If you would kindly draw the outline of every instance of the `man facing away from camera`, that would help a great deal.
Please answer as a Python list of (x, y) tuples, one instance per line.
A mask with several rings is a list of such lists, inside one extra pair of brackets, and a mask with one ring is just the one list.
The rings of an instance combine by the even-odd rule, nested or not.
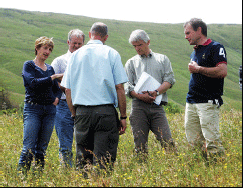
[[(111, 170), (116, 159), (119, 135), (124, 134), (126, 129), (126, 99), (123, 84), (128, 81), (119, 53), (112, 48), (104, 44), (108, 37), (108, 27), (104, 23), (98, 22), (93, 24), (89, 33), (90, 41), (73, 55), (70, 59), (67, 69), (62, 80), (61, 85), (66, 88), (66, 93), (69, 107), (73, 117), (75, 117), (75, 128), (74, 128), (76, 143), (76, 167), (85, 171), (86, 167), (95, 166), (97, 170), (102, 169)], [(118, 113), (115, 107), (118, 107), (120, 112), (120, 118), (118, 117)]]
[(200, 19), (194, 18), (184, 24), (185, 39), (188, 41), (190, 45), (195, 45), (192, 53), (190, 57), (191, 61), (188, 65), (189, 72), (191, 73), (189, 84), (189, 92), (187, 93), (185, 119), (185, 129), (188, 142), (195, 148), (199, 147), (203, 151), (203, 155), (208, 159), (208, 157), (213, 157), (224, 154), (224, 148), (220, 139), (219, 126), (219, 111), (220, 107), (223, 103), (222, 97), (223, 93), (224, 79), (227, 75), (227, 61), (225, 47), (219, 43), (207, 38), (207, 25)]
[[(127, 96), (133, 99), (132, 102), (132, 107), (130, 117), (130, 122), (134, 138), (135, 148), (135, 152), (140, 156), (146, 160), (147, 152), (148, 135), (150, 130), (154, 133), (156, 137), (160, 142), (163, 148), (165, 148), (167, 151), (173, 148), (173, 151), (175, 151), (175, 144), (173, 140), (166, 115), (164, 110), (163, 105), (167, 104), (168, 100), (166, 92), (169, 89), (175, 84), (175, 80), (174, 75), (172, 68), (171, 63), (167, 56), (157, 53), (152, 52), (149, 46), (150, 44), (150, 39), (147, 33), (143, 30), (136, 30), (131, 33), (129, 40), (129, 43), (133, 45), (137, 53), (137, 55), (128, 60), (125, 65), (125, 69), (128, 76), (129, 82), (125, 84), (125, 91)], [(147, 73), (153, 77), (161, 84), (156, 90), (150, 91), (145, 91), (142, 93), (136, 93), (134, 89), (143, 72)], [(157, 96), (163, 94), (163, 101), (161, 101), (160, 105), (155, 104), (154, 102)]]
[[(65, 88), (64, 88), (60, 86), (63, 92), (61, 99), (58, 104), (56, 109), (55, 126), (56, 131), (59, 141), (59, 156), (61, 160), (61, 163), (65, 165), (63, 166), (68, 166), (72, 167), (72, 157), (73, 155), (72, 150), (74, 122), (73, 118), (71, 117), (71, 113), (68, 107), (67, 100), (66, 102)], [(53, 67), (56, 74), (63, 74), (65, 71), (67, 66), (67, 62), (70, 57), (72, 54), (74, 52), (84, 45), (85, 37), (84, 33), (81, 30), (77, 29), (73, 29), (75, 30), (71, 30), (68, 34), (68, 38), (67, 43), (69, 47), (68, 52), (65, 54), (58, 57), (54, 59), (51, 65)]]

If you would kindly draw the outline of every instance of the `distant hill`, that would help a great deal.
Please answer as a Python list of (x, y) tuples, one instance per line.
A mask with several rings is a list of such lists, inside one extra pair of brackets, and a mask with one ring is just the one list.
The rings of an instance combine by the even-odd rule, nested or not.
[[(104, 19), (98, 19), (81, 16), (70, 15), (64, 14), (35, 12), (12, 9), (6, 9), (0, 8), (0, 85), (6, 86), (10, 92), (12, 101), (18, 104), (23, 101), (25, 92), (21, 75), (23, 64), (26, 60), (34, 59), (34, 43), (37, 38), (41, 36), (53, 37), (55, 45), (52, 53), (46, 63), (51, 64), (53, 59), (67, 52), (68, 48), (66, 41), (68, 32), (72, 29), (79, 28), (85, 33), (86, 37), (85, 44), (89, 41), (88, 34), (90, 28), (94, 22), (101, 21), (108, 25), (109, 33), (109, 37), (106, 44), (117, 50), (121, 54), (123, 65), (130, 58), (136, 54), (136, 50), (127, 42), (132, 31), (136, 29), (143, 29), (149, 34), (151, 41), (150, 46), (153, 52), (161, 53), (168, 56), (172, 64), (176, 79), (176, 83), (172, 89), (168, 91), (169, 100), (183, 107), (185, 106), (186, 95), (188, 91), (188, 84), (190, 76), (187, 67), (189, 61), (189, 57), (193, 49), (184, 38), (184, 34), (183, 23), (179, 24), (165, 24), (121, 21)], [(208, 37), (219, 42), (225, 46), (227, 52), (228, 64), (228, 75), (225, 81), (224, 95), (223, 98), (225, 102), (225, 108), (229, 109), (233, 108), (242, 109), (242, 92), (239, 87), (239, 77), (238, 73), (239, 67), (242, 63), (242, 24), (210, 24), (208, 27)]]

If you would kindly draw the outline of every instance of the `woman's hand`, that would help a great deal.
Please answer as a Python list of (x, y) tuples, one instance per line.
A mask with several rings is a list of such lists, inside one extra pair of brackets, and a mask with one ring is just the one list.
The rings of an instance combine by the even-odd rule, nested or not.
[(51, 76), (52, 80), (56, 79), (60, 79), (61, 80), (63, 76), (63, 72), (62, 74), (55, 74)]
[(53, 103), (53, 105), (57, 106), (58, 102), (59, 104), (59, 99), (57, 97)]

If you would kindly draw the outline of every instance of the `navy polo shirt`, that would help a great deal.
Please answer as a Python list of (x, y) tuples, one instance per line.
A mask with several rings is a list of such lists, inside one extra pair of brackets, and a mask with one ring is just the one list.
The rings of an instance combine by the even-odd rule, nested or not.
[[(191, 103), (207, 103), (208, 101), (209, 100), (218, 99), (221, 106), (223, 103), (223, 101), (221, 97), (223, 93), (224, 78), (211, 78), (206, 76), (199, 73), (192, 73), (190, 78), (189, 85), (189, 91), (187, 94), (186, 102)], [(223, 45), (210, 39), (208, 39), (206, 43), (202, 45), (195, 46), (193, 51), (190, 57), (192, 61), (196, 61), (199, 66), (206, 67), (215, 67), (219, 64), (222, 63), (226, 63), (227, 65), (226, 51)]]

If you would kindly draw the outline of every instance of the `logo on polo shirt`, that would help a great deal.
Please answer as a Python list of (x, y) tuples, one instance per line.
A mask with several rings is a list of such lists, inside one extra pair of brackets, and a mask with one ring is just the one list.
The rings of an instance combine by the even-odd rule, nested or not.
[(202, 56), (202, 59), (205, 59), (206, 57), (205, 52)]

